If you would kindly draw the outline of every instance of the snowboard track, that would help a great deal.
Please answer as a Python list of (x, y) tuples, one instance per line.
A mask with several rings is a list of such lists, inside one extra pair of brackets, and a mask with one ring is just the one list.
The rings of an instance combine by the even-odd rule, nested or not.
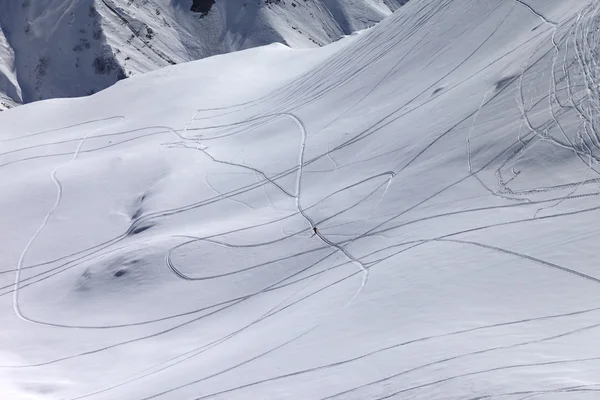
[[(131, 375), (118, 384), (70, 399), (87, 398), (154, 375), (201, 355), (284, 311), (359, 275), (363, 277), (358, 290), (338, 312), (352, 305), (366, 286), (371, 269), (392, 260), (399, 261), (402, 254), (426, 244), (444, 243), (481, 248), (553, 269), (600, 284), (600, 278), (514, 250), (492, 244), (463, 239), (461, 235), (510, 225), (525, 224), (598, 211), (600, 207), (580, 208), (577, 201), (597, 196), (599, 192), (585, 189), (600, 183), (600, 178), (588, 178), (588, 172), (595, 171), (600, 143), (593, 114), (596, 78), (588, 66), (589, 32), (598, 12), (590, 6), (572, 20), (555, 23), (521, 0), (514, 0), (515, 4), (523, 6), (552, 29), (551, 49), (544, 51), (491, 95), (486, 91), (478, 107), (444, 132), (435, 134), (395, 166), (334, 190), (309, 206), (303, 207), (302, 193), (305, 168), (325, 158), (331, 159), (336, 172), (356, 163), (338, 164), (333, 158), (336, 153), (360, 143), (480, 74), (509, 54), (548, 34), (545, 30), (483, 67), (472, 76), (447, 87), (424, 100), (424, 95), (441, 86), (444, 80), (463, 66), (494, 36), (511, 13), (512, 9), (489, 36), (485, 38), (466, 59), (409, 100), (364, 130), (318, 154), (307, 153), (307, 140), (332, 127), (381, 88), (417, 46), (413, 46), (380, 80), (348, 108), (310, 135), (301, 118), (302, 110), (350, 80), (359, 79), (366, 69), (354, 71), (334, 86), (314, 88), (306, 93), (299, 90), (310, 78), (307, 73), (271, 95), (273, 108), (267, 97), (229, 107), (197, 110), (183, 128), (179, 130), (164, 126), (150, 126), (134, 130), (79, 137), (14, 149), (1, 153), (0, 157), (24, 153), (26, 157), (0, 163), (0, 169), (47, 157), (72, 157), (70, 161), (53, 170), (50, 177), (57, 188), (57, 201), (23, 251), (16, 268), (0, 271), (0, 276), (15, 272), (15, 284), (0, 287), (0, 296), (13, 294), (15, 314), (28, 322), (68, 329), (115, 329), (173, 320), (172, 325), (149, 334), (124, 340), (111, 345), (36, 363), (0, 367), (5, 368), (27, 368), (45, 366), (80, 357), (89, 356), (117, 347), (171, 333), (259, 296), (301, 283), (305, 285), (255, 319), (222, 337)], [(91, 247), (33, 265), (24, 265), (25, 256), (48, 221), (59, 208), (63, 187), (55, 174), (75, 161), (78, 157), (155, 136), (175, 137), (175, 141), (163, 146), (173, 151), (196, 150), (214, 163), (241, 169), (256, 175), (257, 181), (186, 205), (140, 214), (122, 234)], [(182, 241), (165, 252), (165, 267), (181, 280), (190, 282), (221, 278), (290, 260), (303, 261), (302, 256), (316, 252), (323, 256), (258, 291), (200, 308), (153, 319), (121, 324), (90, 326), (39, 321), (22, 314), (18, 303), (19, 291), (55, 277), (66, 271), (142, 244), (169, 241)], [(345, 217), (385, 186), (384, 190), (366, 219), (364, 229), (346, 234), (348, 238), (335, 243), (336, 233), (318, 228), (316, 235), (323, 245), (223, 274), (201, 275), (181, 272), (170, 257), (174, 251), (192, 243), (205, 242), (228, 248), (252, 248), (304, 237), (321, 224), (339, 218), (344, 226)], [(146, 233), (134, 238), (130, 234), (148, 223), (200, 208), (236, 197), (268, 186), (273, 187), (297, 206), (295, 211), (267, 222), (204, 236), (177, 234), (148, 238)], [(377, 215), (375, 225), (368, 224), (380, 203), (389, 199), (388, 189), (401, 183), (401, 174), (409, 173), (423, 155), (466, 124), (468, 129), (467, 144), (468, 171), (459, 179), (434, 187), (419, 201), (392, 215)], [(219, 144), (219, 140), (262, 128), (279, 118), (287, 118), (295, 123), (300, 134), (297, 165), (271, 175), (257, 167), (217, 158), (199, 145), (203, 142)], [(536, 187), (514, 188), (522, 178), (513, 171), (533, 146), (542, 141), (572, 152), (586, 168), (583, 180)], [(515, 90), (522, 124), (527, 130), (503, 151), (476, 165), (477, 148), (471, 145), (477, 138), (479, 114), (511, 90)], [(362, 254), (348, 251), (351, 245), (375, 236), (400, 237), (407, 226), (445, 218), (460, 217), (470, 213), (485, 213), (492, 210), (507, 211), (495, 223), (464, 226), (437, 237), (416, 237)], [(572, 317), (598, 311), (592, 308), (573, 312), (487, 325), (409, 340), (334, 362), (270, 377), (198, 397), (203, 399), (279, 380), (354, 363), (380, 353), (416, 343), (485, 330), (549, 319)], [(508, 199), (510, 203), (412, 217), (422, 206), (472, 178), (499, 201)], [(420, 365), (324, 398), (335, 398), (387, 382), (408, 373), (466, 357), (473, 357), (495, 351), (549, 341), (597, 328), (600, 324), (593, 324), (538, 339), (480, 349)], [(378, 399), (384, 399), (458, 379), (500, 371), (546, 365), (598, 362), (598, 356), (506, 365), (459, 374), (394, 391)], [(278, 238), (241, 245), (223, 240), (233, 234), (296, 219), (302, 218), (307, 226)], [(382, 178), (388, 178), (359, 201), (341, 208), (321, 219), (312, 218), (311, 212), (333, 196)], [(328, 321), (324, 320), (299, 334), (256, 355), (217, 372), (144, 398), (155, 398), (227, 373), (289, 345)], [(552, 59), (548, 93), (527, 99), (523, 86), (524, 77), (549, 58)], [(0, 143), (71, 130), (104, 121), (124, 120), (120, 115), (4, 140)], [(353, 265), (359, 269), (323, 287), (314, 286), (318, 279), (329, 271)], [(577, 133), (567, 132), (560, 119), (574, 110), (582, 121)], [(77, 143), (76, 151), (37, 155), (26, 155), (39, 149)], [(548, 102), (548, 120), (541, 125), (534, 125), (535, 109)], [(520, 394), (536, 394), (598, 389), (570, 386), (553, 390), (514, 392)], [(215, 123), (198, 127), (194, 125), (232, 115), (241, 115), (237, 122), (224, 124)], [(287, 191), (280, 182), (295, 173), (296, 178), (295, 192)], [(325, 74), (342, 63), (341, 58), (312, 73)], [(509, 210), (528, 210), (533, 216), (517, 218), (511, 216)], [(439, 2), (435, 10), (445, 12), (452, 1)], [(510, 168), (514, 175), (509, 181), (504, 179), (502, 168)], [(401, 248), (397, 251), (369, 262), (364, 259)], [(119, 142), (103, 145), (102, 141), (109, 137), (121, 138)], [(538, 216), (539, 211), (560, 207), (564, 209)], [(307, 287), (313, 291), (297, 299), (291, 300)], [(575, 62), (568, 61), (569, 49), (575, 49)], [(22, 271), (42, 270), (22, 279)], [(197, 117), (212, 111), (224, 111), (218, 115)], [(557, 78), (555, 65), (560, 67), (564, 77)], [(413, 35), (426, 18), (410, 29)], [(582, 88), (588, 92), (581, 98), (576, 97)], [(385, 56), (386, 51), (371, 60), (376, 62)], [(326, 264), (325, 269), (313, 272), (319, 264)], [(332, 261), (340, 253), (346, 261)], [(568, 95), (566, 100), (560, 101), (560, 93)], [(558, 35), (564, 29), (574, 34)], [(563, 52), (563, 65), (557, 65)], [(392, 40), (390, 48), (400, 45)], [(425, 41), (427, 33), (417, 43)]]

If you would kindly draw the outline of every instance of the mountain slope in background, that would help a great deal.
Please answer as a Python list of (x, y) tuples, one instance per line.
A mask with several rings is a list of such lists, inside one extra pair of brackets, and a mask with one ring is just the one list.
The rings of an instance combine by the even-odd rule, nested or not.
[(342, 36), (375, 24), (402, 5), (406, 0), (222, 0), (215, 1), (172, 0), (17, 0), (0, 2), (0, 109), (48, 98), (84, 96), (106, 88), (123, 78), (165, 66), (199, 59), (218, 54), (279, 42), (297, 48), (321, 46), (337, 40)]

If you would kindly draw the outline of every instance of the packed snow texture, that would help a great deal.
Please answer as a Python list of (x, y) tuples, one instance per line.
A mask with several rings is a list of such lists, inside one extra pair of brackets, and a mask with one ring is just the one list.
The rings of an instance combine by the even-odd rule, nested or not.
[(43, 99), (83, 96), (105, 89), (121, 79), (162, 67), (224, 53), (279, 42), (295, 48), (306, 48), (322, 46), (354, 32), (374, 25), (407, 1), (400, 0), (219, 0), (205, 13), (192, 12), (192, 0), (6, 0), (0, 2), (0, 110)]
[(600, 170), (599, 82), (600, 4), (589, 0), (413, 0), (374, 28), (322, 48), (298, 51), (276, 44), (172, 66), (126, 80), (87, 98), (42, 101), (3, 112), (0, 118), (0, 387), (2, 399), (426, 399), (597, 399), (600, 395), (600, 271), (598, 267)]

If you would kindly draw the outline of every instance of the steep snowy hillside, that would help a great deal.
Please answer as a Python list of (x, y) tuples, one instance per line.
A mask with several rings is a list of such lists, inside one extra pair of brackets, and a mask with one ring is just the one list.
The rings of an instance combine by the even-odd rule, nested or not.
[(342, 36), (375, 24), (407, 1), (405, 0), (218, 0), (60, 0), (17, 0), (0, 2), (0, 99), (4, 99), (2, 108), (49, 98), (84, 96), (106, 88), (123, 78), (165, 66), (238, 50), (278, 42), (300, 48), (320, 46), (333, 42)]
[(16, 77), (16, 73), (14, 65), (14, 53), (6, 38), (1, 28), (0, 30), (0, 110), (2, 110), (13, 107), (22, 102), (21, 91)]
[(413, 0), (374, 28), (321, 48), (297, 50), (276, 44), (180, 64), (121, 81), (106, 90), (85, 98), (48, 100), (0, 113), (0, 398), (48, 400), (181, 399), (423, 399), (597, 399), (600, 394), (600, 268), (598, 262), (600, 202), (599, 3), (591, 0)]

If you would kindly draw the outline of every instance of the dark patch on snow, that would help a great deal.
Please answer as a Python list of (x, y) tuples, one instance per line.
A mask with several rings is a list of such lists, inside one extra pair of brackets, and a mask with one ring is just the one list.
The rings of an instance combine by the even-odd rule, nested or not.
[(138, 218), (142, 215), (143, 211), (144, 210), (140, 207), (135, 211), (131, 217), (132, 220), (134, 220)]
[(515, 75), (511, 75), (503, 78), (502, 78), (496, 82), (496, 88), (495, 86), (496, 91), (499, 91), (503, 89), (515, 80), (517, 76)]
[(435, 95), (442, 91), (445, 88), (443, 87), (438, 87), (440, 88), (436, 88), (433, 92), (432, 95)]
[(155, 34), (151, 27), (150, 27), (146, 25), (146, 37), (148, 40), (152, 40), (154, 38)]
[(93, 274), (90, 268), (86, 268), (86, 269), (81, 275), (78, 280), (78, 283), (76, 289), (78, 291), (87, 291), (89, 288), (89, 282), (92, 278)]
[(125, 275), (127, 272), (127, 270), (123, 268), (121, 268), (116, 271), (115, 271), (114, 275), (115, 277), (119, 277)]
[(135, 235), (143, 232), (153, 227), (153, 225), (144, 225), (132, 229), (129, 234), (130, 235)]
[(139, 217), (143, 215), (144, 209), (144, 204), (149, 194), (148, 192), (145, 192), (137, 198), (134, 202), (133, 207), (132, 207), (134, 211), (131, 215), (131, 219), (134, 220), (138, 219)]
[(203, 16), (208, 14), (212, 8), (212, 7), (215, 3), (215, 0), (193, 0), (193, 3), (191, 7), (191, 11), (194, 12), (199, 13)]
[(125, 77), (125, 73), (123, 69), (112, 54), (103, 54), (97, 56), (94, 60), (92, 64), (94, 68), (95, 73), (99, 75), (109, 75), (115, 71), (118, 79), (122, 79)]

